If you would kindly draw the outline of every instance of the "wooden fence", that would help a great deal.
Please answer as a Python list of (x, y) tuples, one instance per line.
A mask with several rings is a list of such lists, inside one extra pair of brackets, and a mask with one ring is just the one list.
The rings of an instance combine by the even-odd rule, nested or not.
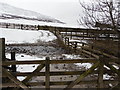
[(38, 25), (33, 25), (21, 24), (11, 23), (7, 23), (1, 22), (0, 24), (0, 28), (6, 28), (15, 29), (28, 30), (38, 30)]
[[(108, 29), (102, 30), (98, 28), (99, 29), (90, 29), (80, 28), (76, 28), (60, 27), (48, 26), (32, 25), (23, 24), (7, 23), (0, 23), (0, 27), (5, 28), (17, 29), (26, 30), (48, 30), (53, 33), (57, 37), (59, 45), (60, 45), (65, 48), (67, 48), (65, 49), (69, 48), (68, 50), (70, 50), (70, 48), (67, 46), (71, 45), (71, 41), (70, 43), (68, 43), (69, 41), (67, 40), (71, 39), (80, 40), (108, 40), (117, 41), (119, 40), (118, 33), (116, 33), (113, 29), (107, 30)], [(74, 49), (76, 47), (75, 44), (73, 45)], [(68, 37), (69, 39), (67, 39)]]
[(29, 30), (47, 30), (56, 32), (57, 31), (58, 33), (58, 30), (60, 35), (60, 33), (67, 36), (76, 37), (92, 38), (114, 38), (112, 39), (116, 38), (117, 40), (117, 34), (113, 29), (109, 30), (102, 30), (98, 28), (99, 29), (92, 29), (78, 28), (61, 27), (49, 26), (34, 25), (23, 24), (9, 23), (0, 22), (0, 28), (9, 28), (14, 29)]
[[(22, 88), (28, 90), (30, 90), (30, 87), (33, 86), (45, 86), (46, 89), (50, 89), (52, 85), (53, 86), (60, 85), (62, 88), (62, 85), (66, 85), (65, 90), (67, 90), (72, 88), (76, 85), (87, 84), (96, 84), (97, 86), (97, 88), (105, 88), (105, 85), (108, 84), (115, 84), (119, 86), (120, 80), (118, 79), (117, 80), (113, 78), (112, 80), (110, 79), (106, 80), (102, 77), (106, 74), (110, 75), (115, 75), (117, 78), (120, 78), (119, 75), (120, 75), (120, 71), (113, 66), (114, 65), (118, 65), (116, 64), (120, 63), (119, 59), (114, 59), (106, 58), (103, 56), (99, 56), (99, 58), (98, 59), (94, 58), (87, 58), (79, 59), (61, 60), (50, 60), (50, 58), (48, 57), (46, 57), (46, 60), (35, 60), (31, 61), (31, 60), (20, 61), (16, 60), (15, 62), (15, 54), (16, 53), (12, 52), (11, 57), (11, 62), (10, 60), (5, 58), (5, 39), (0, 39), (0, 59), (2, 63), (1, 62), (2, 72), (2, 78), (5, 80), (6, 77), (10, 79), (10, 80), (11, 81), (2, 83), (2, 88), (7, 87), (13, 87)], [(71, 64), (78, 63), (91, 63), (92, 65), (90, 68), (83, 71), (82, 70), (76, 71), (50, 71), (51, 65), (52, 64)], [(39, 64), (37, 68), (32, 72), (17, 72), (16, 69), (16, 65), (25, 65), (23, 64), (28, 65), (35, 64)], [(66, 75), (78, 75), (78, 76), (75, 80), (71, 81), (65, 80), (67, 81), (51, 81), (50, 78), (52, 76), (63, 76)], [(44, 76), (45, 78), (46, 79), (42, 82), (30, 82), (31, 78), (35, 76)], [(90, 75), (94, 75), (95, 74), (97, 75), (97, 79), (93, 81), (94, 80), (84, 80), (84, 78)], [(26, 76), (24, 80), (22, 81), (16, 78), (19, 76)], [(45, 68), (44, 72), (39, 72), (44, 68)], [(109, 69), (105, 68), (106, 65)]]
[[(118, 69), (117, 69), (113, 66), (117, 65), (119, 68), (120, 59), (113, 54), (111, 54), (102, 50), (98, 49), (98, 46), (94, 44), (94, 45), (88, 43), (86, 43), (81, 40), (86, 40), (88, 41), (93, 40), (98, 41), (96, 40), (105, 41), (112, 41), (115, 43), (120, 43), (119, 33), (114, 32), (114, 30), (110, 29), (110, 30), (90, 29), (77, 28), (73, 28), (57, 27), (49, 26), (29, 25), (22, 24), (6, 23), (0, 23), (0, 27), (5, 28), (17, 29), (26, 30), (48, 30), (52, 32), (53, 34), (57, 36), (59, 44), (64, 47), (65, 47), (66, 50), (72, 52), (79, 54), (85, 58), (81, 59), (63, 60), (50, 60), (47, 56), (46, 60), (40, 60), (28, 61), (30, 60), (24, 61), (15, 61), (15, 54), (16, 53), (12, 52), (11, 57), (12, 61), (7, 61), (9, 60), (5, 58), (5, 50), (4, 39), (0, 39), (0, 58), (2, 65), (3, 74), (5, 74), (1, 76), (5, 76), (2, 78), (8, 77), (13, 82), (4, 83), (3, 82), (2, 87), (13, 87), (30, 88), (30, 86), (39, 86), (41, 85), (46, 87), (44, 88), (50, 88), (51, 86), (62, 85), (66, 85), (66, 89), (69, 88), (71, 88), (76, 85), (85, 84), (89, 84), (92, 82), (93, 84), (97, 84), (97, 87), (100, 88), (104, 88), (106, 83), (108, 84), (112, 83), (116, 84), (116, 88), (120, 86), (120, 68)], [(85, 71), (50, 71), (50, 65), (53, 64), (69, 64), (72, 63), (92, 63), (92, 67), (88, 69)], [(32, 72), (24, 72), (26, 73), (18, 72), (16, 70), (16, 65), (20, 65), (23, 64), (39, 64), (39, 66)], [(50, 78), (52, 76), (63, 76), (65, 75), (79, 75), (78, 78), (72, 81), (51, 81)], [(34, 76), (44, 76), (45, 78), (46, 79), (42, 82), (29, 82), (29, 80)], [(86, 81), (83, 79), (87, 76), (96, 74), (98, 76), (96, 80), (93, 81), (93, 80)], [(110, 80), (104, 80), (103, 77), (106, 74), (111, 75), (111, 74), (116, 76), (117, 77), (117, 81), (116, 79)], [(16, 78), (19, 76), (26, 76), (26, 78), (22, 81), (20, 81)], [(45, 71), (43, 72), (39, 72), (44, 68), (45, 66)], [(106, 65), (109, 69), (109, 70), (105, 68)], [(10, 65), (12, 66), (10, 67), (6, 67)]]
[(64, 37), (64, 41), (65, 45), (69, 47), (71, 51), (77, 54), (79, 54), (86, 57), (91, 58), (91, 57), (94, 58), (99, 58), (100, 55), (104, 55), (103, 56), (108, 58), (117, 59), (118, 57), (114, 55), (107, 53), (101, 50), (98, 50), (100, 49), (96, 46), (98, 45), (93, 44), (95, 45), (89, 44), (86, 42), (87, 43), (80, 41), (70, 41), (70, 38), (66, 37), (65, 39)]

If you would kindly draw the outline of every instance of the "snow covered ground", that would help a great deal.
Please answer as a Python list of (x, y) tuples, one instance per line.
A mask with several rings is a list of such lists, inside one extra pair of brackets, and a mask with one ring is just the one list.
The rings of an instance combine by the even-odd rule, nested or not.
[(55, 37), (51, 32), (47, 31), (39, 30), (41, 31), (30, 31), (24, 30), (14, 29), (10, 29), (0, 28), (0, 38), (5, 38), (6, 40), (6, 44), (19, 43), (36, 43), (38, 41), (42, 41), (46, 42), (51, 41), (56, 39), (56, 35)]

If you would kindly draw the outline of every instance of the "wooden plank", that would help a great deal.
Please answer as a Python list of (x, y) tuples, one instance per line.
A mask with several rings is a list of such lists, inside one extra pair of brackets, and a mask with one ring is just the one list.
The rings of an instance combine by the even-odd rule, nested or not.
[(90, 52), (83, 49), (82, 48), (82, 52), (84, 52), (85, 53), (98, 59), (99, 57), (99, 56), (95, 54)]
[[(58, 76), (71, 75), (79, 75), (85, 72), (86, 71), (52, 71), (54, 72), (50, 72), (50, 76)], [(31, 72), (16, 72), (18, 73), (13, 73), (17, 76), (27, 76), (33, 73)], [(45, 76), (45, 72), (39, 72), (33, 75), (37, 76)], [(106, 74), (106, 73), (111, 75), (112, 73), (113, 75), (113, 72), (109, 70), (104, 70), (104, 74)], [(95, 70), (92, 74), (98, 74), (98, 71)], [(6, 75), (3, 76), (6, 77)]]
[(45, 86), (46, 90), (50, 90), (50, 59), (51, 58), (47, 57), (46, 58), (45, 71), (45, 79), (46, 83), (45, 81)]
[(3, 62), (3, 66), (8, 65), (14, 65), (19, 64), (17, 65), (28, 64), (44, 64), (46, 62), (43, 60), (34, 60), (32, 61), (27, 60), (23, 61), (7, 61)]
[(71, 82), (65, 89), (66, 90), (69, 88), (71, 88), (78, 83), (85, 77), (89, 74), (93, 72), (95, 68), (97, 68), (99, 64), (99, 62), (98, 62), (95, 64), (89, 69), (84, 73), (78, 77), (75, 81)]
[[(82, 49), (78, 49), (77, 48), (77, 52), (79, 50), (79, 53), (82, 57), (87, 58), (92, 58), (92, 56), (87, 54), (88, 53), (83, 52)], [(93, 58), (94, 58), (94, 57), (93, 56)]]
[[(59, 85), (67, 85), (71, 83), (73, 81), (52, 81), (54, 82), (50, 82), (51, 87), (52, 86)], [(45, 82), (29, 82), (25, 85), (32, 86), (45, 86)], [(93, 80), (87, 81), (88, 80), (84, 81), (80, 81), (78, 84), (77, 82), (77, 85), (88, 84), (97, 84), (97, 80)], [(19, 86), (13, 83), (3, 83), (2, 86), (5, 87), (19, 87)], [(105, 80), (103, 82), (106, 84), (110, 84), (108, 83), (114, 84), (119, 82), (116, 80)]]
[[(80, 28), (76, 30), (76, 28), (71, 28), (71, 30), (69, 29), (70, 30), (67, 29), (67, 32), (80, 32), (78, 33), (83, 32), (88, 33), (101, 34), (116, 34), (114, 31), (110, 30), (103, 30), (91, 29), (86, 29)], [(58, 30), (61, 32), (66, 32), (64, 31), (66, 28), (63, 28), (63, 30), (61, 29)]]
[(33, 75), (37, 73), (45, 67), (45, 64), (42, 64), (40, 65), (34, 70), (32, 74), (29, 75), (21, 82), (26, 83), (34, 76), (36, 75)]
[[(114, 59), (118, 59), (118, 58), (112, 55), (110, 55), (106, 53), (102, 52), (98, 50), (93, 49), (90, 47), (86, 47), (84, 46), (80, 48), (82, 48), (82, 49), (91, 51), (91, 52), (100, 54)], [(93, 47), (94, 47), (94, 46), (93, 45)]]
[[(58, 81), (54, 82), (50, 82), (51, 87), (52, 86), (57, 85), (67, 85), (71, 83), (73, 81)], [(77, 83), (77, 85), (88, 84), (97, 84), (98, 81), (96, 80), (87, 80), (83, 81), (84, 80), (80, 81), (81, 82)], [(119, 81), (111, 80), (106, 80), (102, 81), (106, 84), (113, 83), (115, 83)]]
[(83, 52), (79, 55), (89, 58), (91, 58), (91, 56)]
[(68, 60), (70, 59), (66, 60), (50, 60), (50, 64), (58, 64), (69, 63), (67, 64), (72, 63), (89, 63), (87, 62), (92, 63), (96, 63), (97, 61), (97, 59), (91, 58), (87, 58), (83, 59), (72, 59)]
[(49, 30), (49, 28), (50, 28), (54, 29), (52, 30), (57, 29), (61, 32), (83, 32), (96, 33), (101, 33), (99, 32), (106, 33), (112, 33), (110, 34), (116, 33), (114, 31), (110, 30), (104, 30), (92, 29), (78, 28), (73, 28), (65, 27), (61, 27), (47, 26), (39, 26), (39, 30)]
[(4, 74), (5, 73), (8, 77), (11, 81), (12, 81), (17, 85), (25, 90), (30, 90), (27, 86), (20, 81), (13, 76), (15, 75), (11, 75), (13, 74), (9, 71), (9, 73), (6, 69), (2, 68)]
[[(50, 72), (50, 76), (56, 76), (69, 75), (79, 75), (85, 72), (86, 71), (52, 71), (54, 72)], [(22, 73), (18, 72), (14, 74), (18, 75), (16, 76), (26, 76), (32, 74), (32, 72), (30, 73), (26, 73), (25, 71), (24, 73), (20, 72)], [(37, 76), (45, 76), (45, 72), (39, 72), (33, 75)], [(97, 71), (93, 72), (96, 73), (97, 73)]]
[[(89, 36), (85, 35), (72, 35), (72, 37), (79, 37), (84, 39), (85, 38), (91, 38), (95, 39), (93, 38), (102, 39), (119, 39), (116, 37), (103, 37), (92, 35), (87, 35)], [(71, 34), (67, 34), (67, 36), (71, 36)]]
[(104, 59), (101, 55), (99, 59), (100, 61), (100, 63), (98, 69), (99, 70), (98, 77), (98, 88), (104, 88), (103, 78), (104, 70), (104, 66), (103, 59)]
[[(95, 58), (84, 58), (82, 59), (75, 59), (61, 60), (50, 60), (50, 64), (58, 64), (69, 63), (67, 64), (72, 63), (95, 63), (99, 60)], [(16, 65), (27, 64), (44, 64), (45, 62), (45, 60), (37, 60), (33, 61), (35, 60), (31, 61), (27, 60), (29, 61), (5, 61), (3, 62), (3, 66), (14, 65), (18, 64)], [(120, 62), (119, 59), (113, 59), (109, 58), (111, 59), (105, 59), (108, 60), (110, 62)]]
[[(94, 58), (85, 58), (81, 59), (75, 59), (61, 60), (50, 60), (50, 64), (57, 64), (70, 63), (96, 63), (98, 60)], [(3, 66), (8, 65), (22, 64), (45, 64), (45, 60), (34, 60), (32, 61), (27, 60), (23, 61), (7, 61), (3, 62)]]

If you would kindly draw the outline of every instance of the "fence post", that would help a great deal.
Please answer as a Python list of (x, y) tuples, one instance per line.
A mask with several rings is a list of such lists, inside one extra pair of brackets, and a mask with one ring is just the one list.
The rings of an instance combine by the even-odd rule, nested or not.
[(69, 48), (69, 38), (67, 38), (67, 44)]
[(21, 28), (23, 31), (23, 24), (21, 24)]
[(82, 46), (85, 46), (85, 43), (82, 43)]
[[(0, 77), (2, 77), (2, 65), (2, 61), (5, 61), (5, 39), (4, 38), (0, 38), (0, 65), (1, 63), (0, 68)], [(2, 78), (0, 80), (0, 89), (2, 86)]]
[(74, 53), (76, 53), (77, 49), (77, 42), (74, 42)]
[(66, 36), (64, 39), (65, 44), (66, 46)]
[(101, 89), (99, 88), (104, 88), (103, 78), (104, 68), (104, 62), (103, 61), (104, 57), (102, 56), (99, 57), (100, 62), (99, 66), (98, 70), (99, 68), (98, 77), (98, 88)]
[(2, 64), (2, 61), (5, 61), (5, 38), (0, 38), (0, 60)]
[[(11, 52), (11, 60), (14, 61), (15, 61), (15, 52)], [(12, 72), (16, 72), (16, 65), (12, 65), (12, 66), (11, 69), (12, 67)]]
[[(119, 40), (118, 43), (118, 50), (120, 50), (120, 32), (119, 30), (118, 35)], [(118, 85), (120, 89), (120, 67), (119, 68), (119, 76), (118, 74), (119, 78), (119, 84)], [(118, 51), (118, 53), (119, 65), (120, 65), (120, 51)], [(120, 4), (120, 0), (119, 3)], [(118, 6), (120, 7), (120, 5)], [(120, 14), (120, 11), (119, 12)]]
[(45, 74), (45, 84), (46, 90), (50, 90), (50, 58), (48, 57), (46, 57), (46, 67), (45, 71), (46, 69)]

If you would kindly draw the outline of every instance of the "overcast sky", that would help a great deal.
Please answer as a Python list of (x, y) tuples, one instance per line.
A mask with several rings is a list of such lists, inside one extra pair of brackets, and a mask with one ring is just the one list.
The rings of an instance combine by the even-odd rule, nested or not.
[[(54, 18), (58, 19), (71, 25), (78, 25), (77, 20), (79, 18), (79, 14), (81, 14), (81, 9), (79, 4), (79, 0), (0, 0), (0, 2), (3, 2), (11, 5), (14, 6), (25, 9), (30, 10), (41, 13), (42, 14), (53, 17)], [(84, 1), (90, 1), (88, 0), (81, 0)]]

